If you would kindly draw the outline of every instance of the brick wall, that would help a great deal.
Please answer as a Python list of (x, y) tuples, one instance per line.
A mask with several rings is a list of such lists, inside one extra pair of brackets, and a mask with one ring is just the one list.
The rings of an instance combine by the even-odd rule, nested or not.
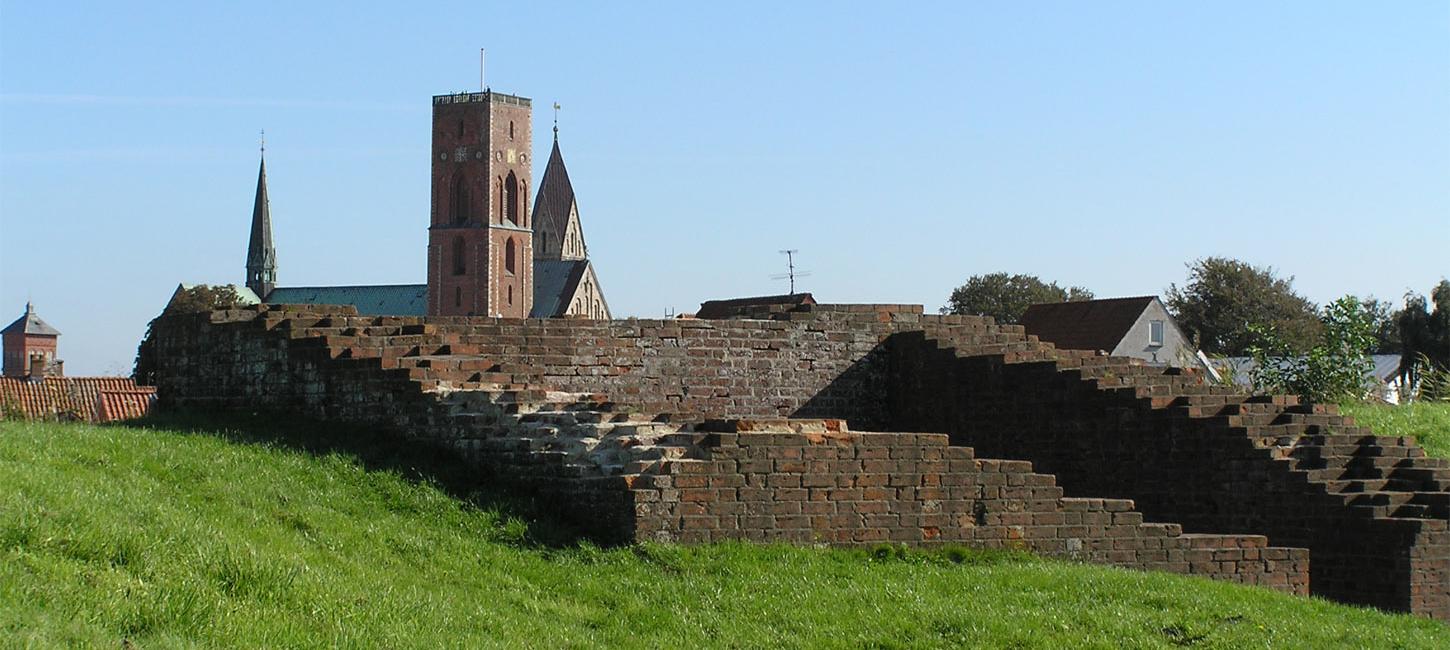
[[(1281, 546), (1310, 548), (1313, 592), (1336, 599), (1447, 617), (1447, 565), (1443, 469), (1410, 442), (1375, 438), (1323, 409), (1283, 399), (1255, 400), (1126, 360), (1053, 349), (1015, 328), (976, 318), (922, 315), (919, 308), (893, 305), (811, 305), (736, 313), (754, 320), (551, 321), (449, 318), (363, 318), (335, 308), (266, 307), (167, 320), (157, 326), (162, 401), (180, 405), (286, 409), (322, 417), (386, 423), (409, 435), (447, 446), (539, 493), (556, 495), (605, 539), (781, 539), (801, 542), (1022, 544), (1038, 552), (1144, 568), (1158, 568), (1299, 589), (1306, 559)], [(787, 417), (849, 420), (828, 445), (800, 432), (697, 432), (706, 420)], [(850, 429), (926, 431), (944, 435), (859, 433)], [(991, 492), (998, 480), (1026, 491)], [(1386, 475), (1366, 484), (1366, 472)]]

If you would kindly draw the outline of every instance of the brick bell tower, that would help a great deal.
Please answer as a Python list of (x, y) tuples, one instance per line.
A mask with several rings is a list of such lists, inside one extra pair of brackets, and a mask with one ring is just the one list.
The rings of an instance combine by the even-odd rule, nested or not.
[(522, 318), (529, 316), (533, 297), (533, 242), (528, 198), (531, 190), (531, 99), (491, 91), (433, 96), (431, 206), (428, 253), (428, 315), (471, 315)]

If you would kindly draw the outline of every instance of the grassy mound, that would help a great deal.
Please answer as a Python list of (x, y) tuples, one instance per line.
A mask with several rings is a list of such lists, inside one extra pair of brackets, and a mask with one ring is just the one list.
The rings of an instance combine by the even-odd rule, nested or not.
[(951, 646), (1074, 647), (1249, 646), (1450, 647), (1450, 630), (1439, 623), (1209, 581), (1042, 560), (1016, 555), (957, 551), (932, 553), (830, 550), (732, 544), (688, 548), (654, 545), (604, 550), (579, 542), (526, 501), (481, 488), (467, 469), (368, 437), (366, 432), (252, 422), (235, 431), (189, 430), (184, 422), (151, 428), (0, 422), (0, 637), (19, 646), (180, 647), (695, 647), (928, 647)]
[(1342, 412), (1355, 418), (1356, 423), (1370, 427), (1377, 435), (1394, 436), (1414, 436), (1429, 456), (1450, 457), (1450, 403), (1427, 403), (1419, 402), (1400, 405), (1376, 404), (1353, 402), (1342, 405)]

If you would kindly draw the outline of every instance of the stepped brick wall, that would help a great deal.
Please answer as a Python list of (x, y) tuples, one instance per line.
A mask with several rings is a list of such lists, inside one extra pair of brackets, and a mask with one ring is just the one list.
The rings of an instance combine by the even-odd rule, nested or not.
[(1266, 534), (1273, 543), (1310, 548), (1313, 560), (1311, 583), (1316, 594), (1346, 602), (1446, 616), (1450, 611), (1450, 539), (1445, 529), (1450, 511), (1450, 473), (1444, 460), (1427, 458), (1413, 440), (1376, 436), (1322, 405), (1300, 405), (1294, 397), (1257, 398), (1206, 384), (1200, 378), (1113, 358), (1085, 367), (1070, 359), (1048, 359), (1025, 349), (1012, 356), (976, 355), (971, 328), (928, 329), (892, 340), (894, 426), (915, 430), (949, 432), (954, 444), (971, 445), (981, 454), (1029, 460), (1041, 471), (1054, 474), (1069, 493), (1131, 498), (1151, 520), (1180, 522), (1187, 531)]
[[(989, 319), (928, 315), (901, 305), (803, 305), (745, 307), (730, 320), (549, 321), (448, 318), (359, 317), (339, 307), (268, 306), (162, 319), (156, 326), (160, 393), (163, 404), (292, 410), (315, 416), (387, 424), (404, 434), (446, 446), (541, 494), (557, 497), (602, 539), (771, 539), (852, 544), (892, 541), (1022, 547), (1052, 555), (1265, 584), (1296, 591), (1308, 589), (1330, 597), (1447, 618), (1446, 535), (1439, 467), (1408, 440), (1325, 437), (1325, 427), (1351, 425), (1321, 408), (1245, 396), (1121, 359), (1058, 349)], [(931, 433), (865, 433), (851, 429), (923, 431)]]

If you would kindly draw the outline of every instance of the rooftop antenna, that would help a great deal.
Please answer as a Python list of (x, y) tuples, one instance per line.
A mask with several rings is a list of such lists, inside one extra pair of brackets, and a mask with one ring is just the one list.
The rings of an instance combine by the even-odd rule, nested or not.
[(480, 92), (486, 92), (485, 79), (485, 48), (480, 48)]
[(797, 271), (793, 261), (793, 256), (800, 251), (797, 249), (788, 249), (778, 251), (782, 254), (788, 255), (788, 272), (785, 274), (772, 275), (771, 278), (775, 280), (788, 279), (790, 283), (790, 294), (795, 295), (795, 279), (799, 277), (808, 277), (812, 274), (807, 271)]

